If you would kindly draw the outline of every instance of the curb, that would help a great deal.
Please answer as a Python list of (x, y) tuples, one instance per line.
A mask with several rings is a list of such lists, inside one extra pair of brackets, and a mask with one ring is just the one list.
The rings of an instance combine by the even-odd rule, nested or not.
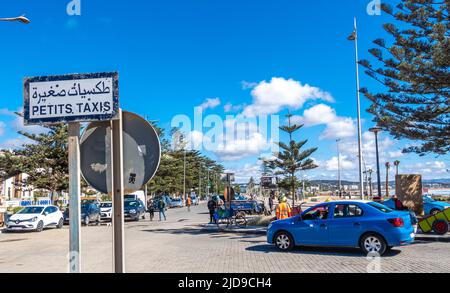
[(420, 234), (416, 235), (415, 240), (417, 240), (427, 242), (450, 242), (450, 235), (448, 232), (447, 235), (439, 235), (429, 234), (431, 235), (424, 234)]

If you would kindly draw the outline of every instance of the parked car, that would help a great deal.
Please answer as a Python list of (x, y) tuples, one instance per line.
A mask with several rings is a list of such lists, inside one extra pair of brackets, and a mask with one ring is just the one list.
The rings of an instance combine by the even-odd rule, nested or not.
[(170, 208), (182, 208), (184, 206), (183, 201), (181, 198), (170, 198), (169, 207)]
[(110, 221), (112, 220), (112, 202), (108, 201), (106, 202), (101, 202), (100, 205), (100, 216), (101, 220)]
[(364, 201), (336, 201), (319, 204), (306, 210), (300, 214), (290, 218), (273, 222), (269, 225), (267, 235), (267, 242), (275, 245), (281, 250), (289, 250), (296, 246), (330, 246), (359, 247), (364, 253), (375, 252), (382, 255), (394, 246), (407, 245), (414, 241), (415, 235), (410, 212), (395, 211), (379, 203)]
[(124, 218), (136, 221), (139, 221), (140, 218), (145, 219), (145, 213), (146, 209), (144, 203), (140, 200), (127, 200), (125, 201), (124, 202)]
[[(100, 223), (101, 217), (100, 212), (101, 214), (100, 209), (97, 203), (87, 202), (85, 202), (81, 204), (81, 220), (82, 224), (86, 225), (86, 226), (94, 222), (98, 224)], [(69, 224), (69, 208), (67, 208), (64, 212), (64, 223)]]
[(171, 198), (167, 195), (159, 195), (153, 198), (153, 207), (155, 211), (158, 211), (159, 207), (159, 203), (161, 199), (165, 202), (166, 206), (166, 209), (170, 207)]
[[(445, 209), (450, 208), (450, 204), (446, 202), (443, 202), (435, 200), (432, 197), (425, 195), (423, 197), (423, 202), (424, 214), (427, 215), (434, 215), (439, 212), (443, 211)], [(394, 202), (392, 198), (388, 199), (382, 203), (392, 209), (395, 209), (395, 205)]]
[(248, 200), (248, 198), (242, 195), (238, 194), (236, 196), (235, 194), (234, 200), (240, 201), (244, 201)]
[(6, 224), (7, 230), (10, 231), (24, 230), (41, 232), (45, 228), (51, 226), (58, 228), (62, 228), (63, 224), (63, 215), (59, 208), (55, 206), (27, 206), (15, 214), (11, 216)]
[(446, 202), (438, 201), (434, 199), (430, 196), (423, 196), (424, 209), (424, 213), (427, 215), (434, 215), (446, 209), (450, 208), (450, 204)]
[(191, 204), (194, 205), (199, 205), (199, 197), (198, 199), (197, 195), (190, 195), (191, 200)]
[(141, 190), (137, 191), (136, 192), (124, 195), (124, 199), (127, 200), (140, 200), (144, 203), (146, 203), (146, 199), (145, 192)]

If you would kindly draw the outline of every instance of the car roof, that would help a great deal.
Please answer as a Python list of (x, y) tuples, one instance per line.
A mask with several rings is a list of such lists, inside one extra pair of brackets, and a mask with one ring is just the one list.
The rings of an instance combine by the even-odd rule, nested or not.
[(321, 203), (322, 204), (340, 204), (359, 203), (364, 203), (366, 204), (371, 202), (373, 201), (367, 200), (335, 200), (337, 201), (332, 201)]
[(25, 206), (24, 208), (31, 207), (38, 207), (42, 208), (51, 207), (56, 207), (53, 205), (27, 205), (29, 206)]

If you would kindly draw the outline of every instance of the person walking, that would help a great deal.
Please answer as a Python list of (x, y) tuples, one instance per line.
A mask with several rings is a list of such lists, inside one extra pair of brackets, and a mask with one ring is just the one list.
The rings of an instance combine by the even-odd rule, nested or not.
[(273, 199), (274, 201), (274, 195), (271, 195), (269, 198), (268, 202), (269, 206), (270, 213), (272, 214), (273, 210), (274, 203)]
[(190, 209), (192, 201), (190, 196), (187, 196), (186, 203), (187, 209), (189, 213), (190, 211)]
[(276, 209), (276, 216), (277, 220), (280, 220), (288, 218), (292, 216), (292, 210), (288, 203), (287, 204), (287, 199), (284, 195), (283, 197), (281, 197), (280, 202), (277, 206)]
[(398, 199), (397, 195), (393, 195), (392, 197), (394, 204), (395, 210), (399, 210), (402, 211), (407, 210), (404, 206), (402, 202)]
[(150, 216), (150, 221), (153, 221), (154, 215), (154, 209), (155, 209), (154, 205), (154, 201), (151, 199), (148, 201), (147, 210), (149, 212)]
[(162, 197), (158, 203), (159, 217), (159, 221), (161, 221), (163, 215), (164, 218), (164, 221), (166, 221), (166, 214), (165, 216), (166, 204)]
[(214, 222), (215, 224), (214, 214), (217, 207), (217, 205), (216, 201), (212, 200), (214, 199), (212, 197), (208, 202), (207, 204), (210, 216), (210, 224)]

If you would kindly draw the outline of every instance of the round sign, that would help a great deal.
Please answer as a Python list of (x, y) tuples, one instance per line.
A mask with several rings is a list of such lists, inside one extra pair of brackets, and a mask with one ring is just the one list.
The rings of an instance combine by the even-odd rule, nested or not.
[[(159, 166), (161, 154), (161, 148), (159, 138), (155, 130), (150, 123), (141, 117), (131, 112), (122, 111), (123, 137), (123, 159), (124, 193), (131, 193), (140, 189), (154, 176)], [(87, 183), (100, 192), (107, 194), (111, 194), (111, 182), (112, 178), (111, 161), (111, 121), (91, 122), (82, 134), (80, 145), (81, 172)]]

